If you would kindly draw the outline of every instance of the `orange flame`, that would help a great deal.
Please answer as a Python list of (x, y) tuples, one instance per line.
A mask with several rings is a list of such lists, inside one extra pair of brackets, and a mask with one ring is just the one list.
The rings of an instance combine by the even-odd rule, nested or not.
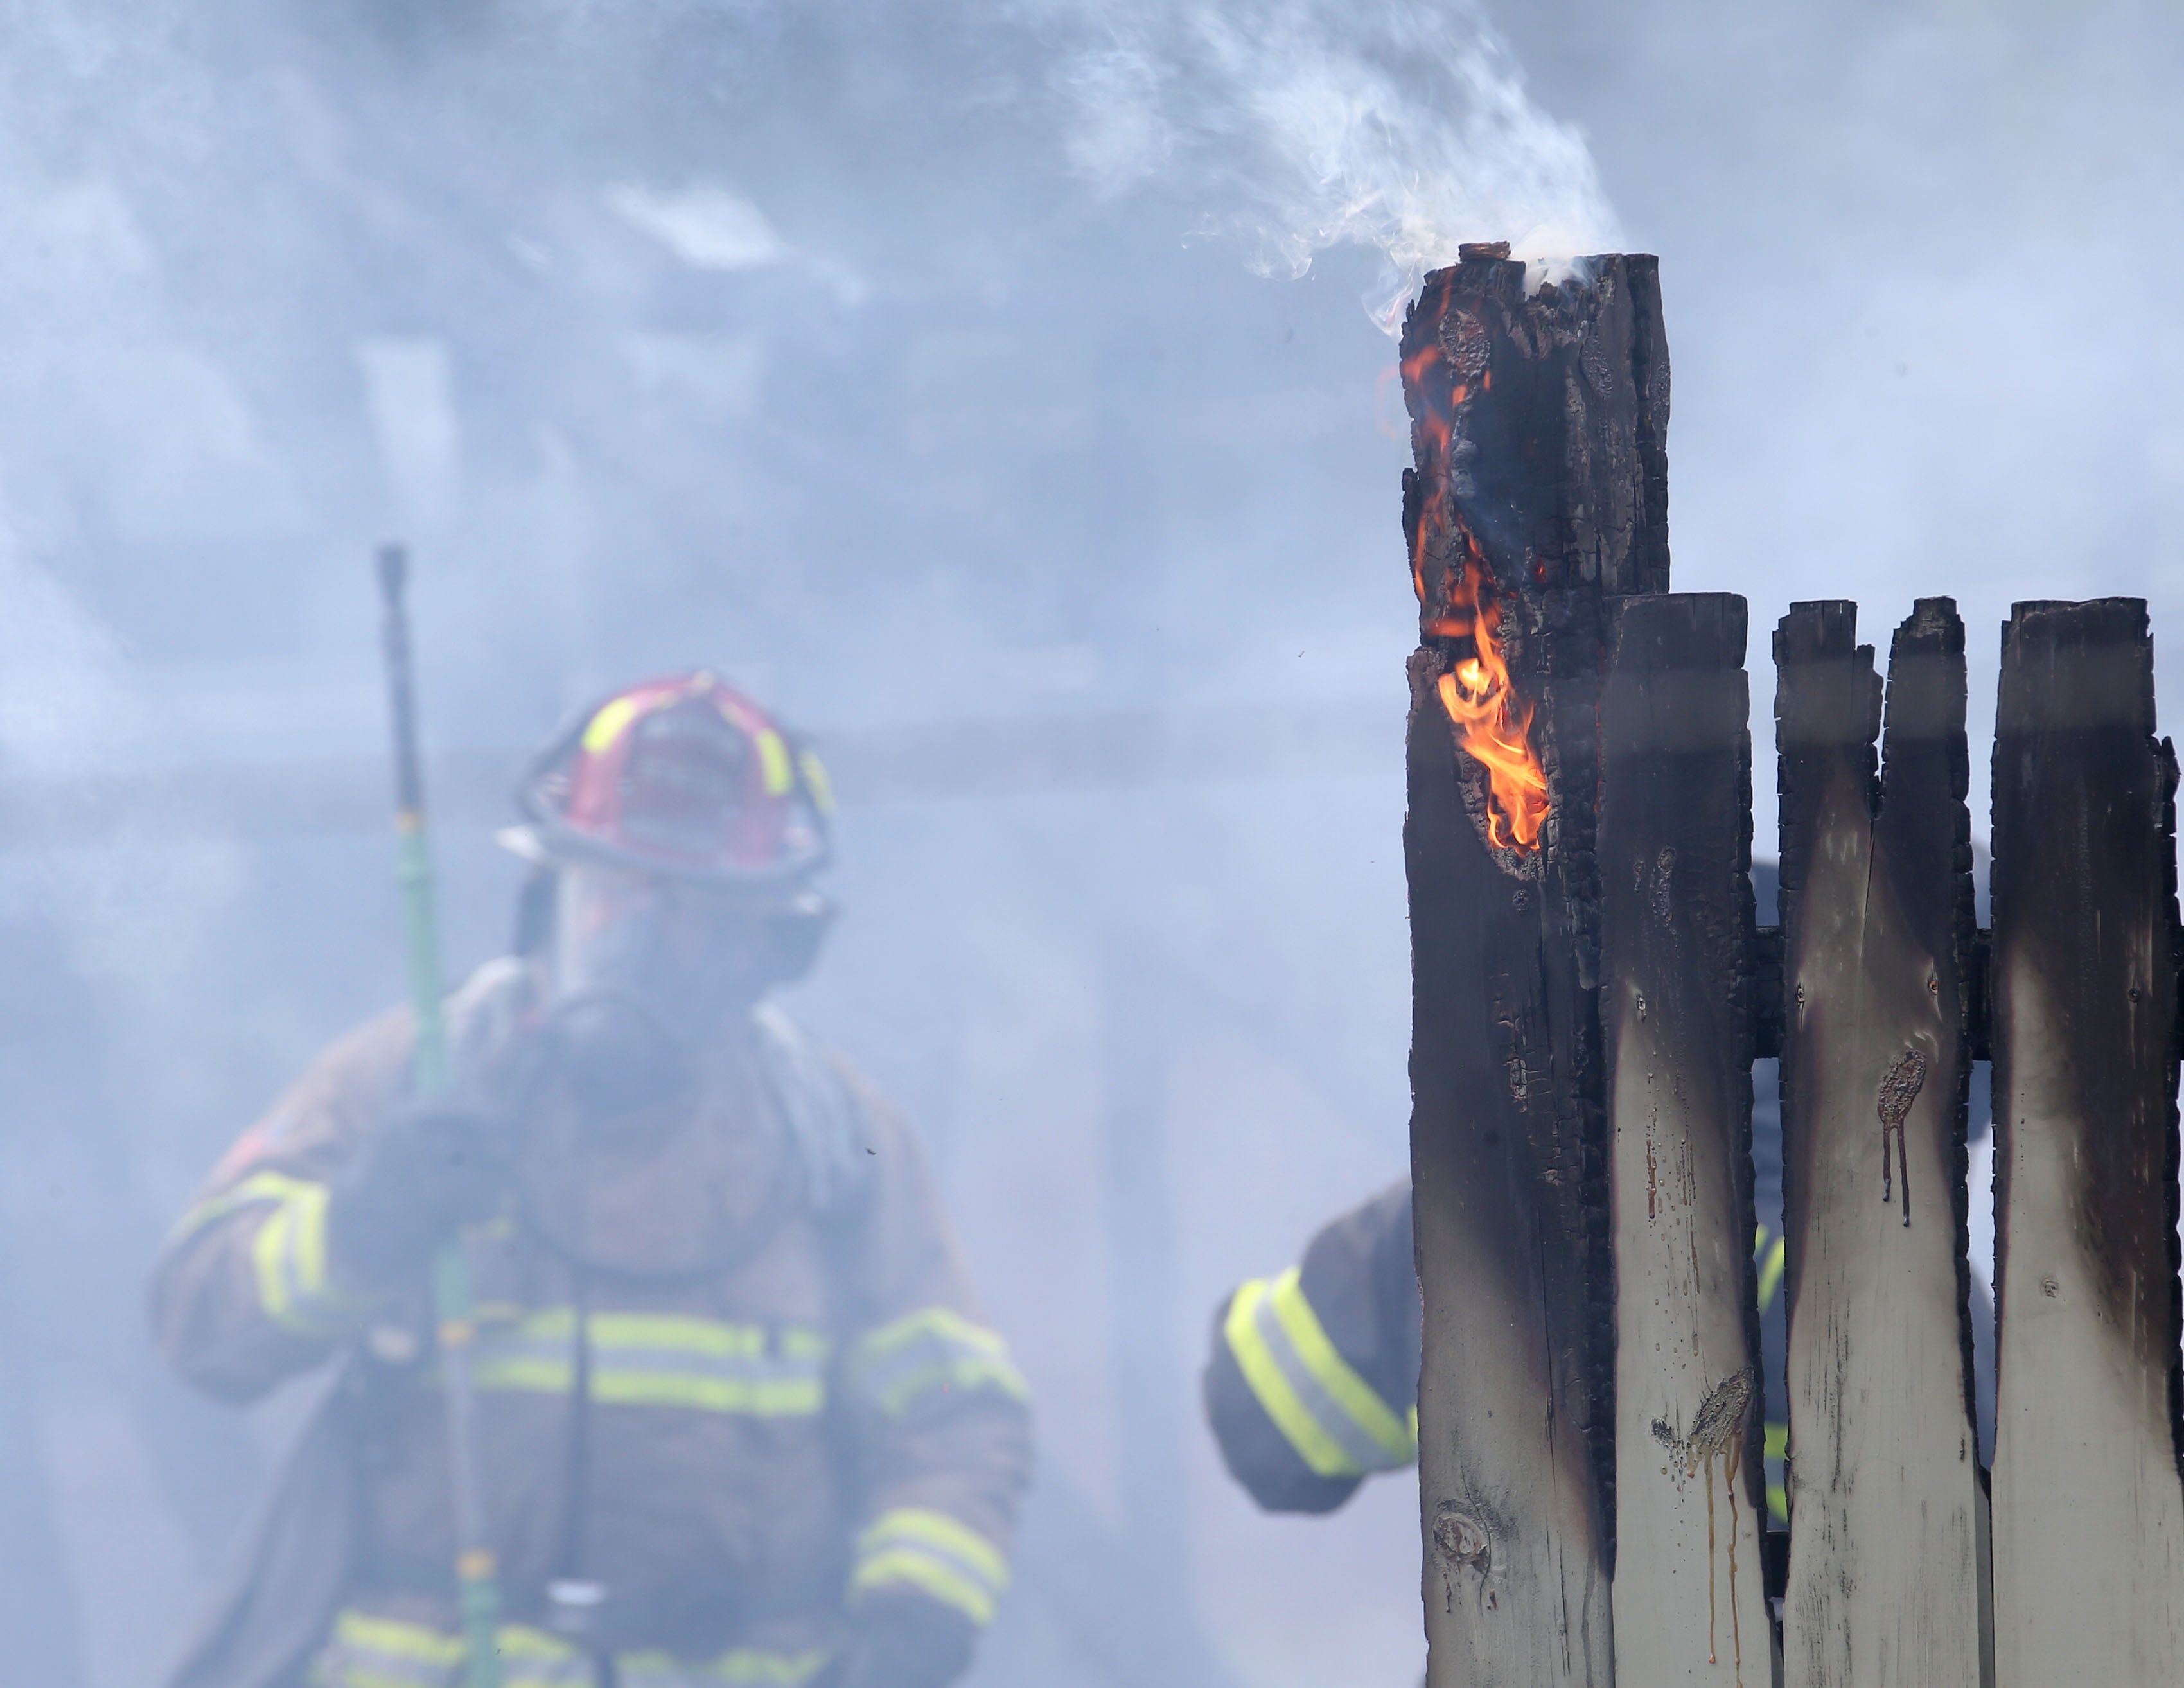
[[(1535, 706), (1516, 692), (1499, 638), (1502, 612), (1498, 602), (1483, 592), (1484, 565), (1467, 535), (1461, 576), (1449, 584), (1450, 615), (1431, 618), (1424, 630), (1431, 636), (1471, 639), (1474, 654), (1462, 658), (1437, 681), (1438, 694), (1465, 750), (1487, 769), (1490, 799), (1488, 820), (1490, 841), (1496, 847), (1534, 850), (1551, 807), (1545, 772), (1529, 741)], [(1414, 560), (1414, 582), (1424, 599), (1422, 531)]]
[[(1500, 638), (1502, 614), (1482, 556), (1472, 535), (1452, 516), (1446, 475), (1457, 412), (1473, 397), (1470, 385), (1455, 381), (1453, 370), (1432, 382), (1449, 382), (1446, 409), (1429, 396), (1429, 376), (1445, 359), (1440, 344), (1429, 342), (1400, 363), (1405, 388), (1417, 396), (1413, 442), (1422, 473), (1435, 488), (1412, 534), (1412, 582), (1423, 610), (1431, 610), (1424, 571), (1429, 543), (1454, 526), (1462, 555), (1461, 569), (1445, 572), (1446, 614), (1427, 616), (1423, 630), (1427, 636), (1469, 640), (1473, 649), (1438, 679), (1437, 691), (1463, 749), (1487, 770), (1490, 792), (1488, 832), (1492, 845), (1528, 851), (1535, 849), (1551, 807), (1545, 772), (1529, 740), (1535, 705), (1515, 691)], [(1479, 389), (1491, 391), (1490, 370), (1479, 372)]]

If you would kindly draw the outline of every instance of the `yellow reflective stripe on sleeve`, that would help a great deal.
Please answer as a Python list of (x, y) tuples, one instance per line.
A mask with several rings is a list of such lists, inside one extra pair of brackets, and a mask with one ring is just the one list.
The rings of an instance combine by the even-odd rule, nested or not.
[(262, 1171), (248, 1176), (227, 1190), (205, 1199), (191, 1208), (176, 1224), (170, 1238), (170, 1243), (179, 1241), (242, 1208), (259, 1201), (281, 1201), (310, 1186), (309, 1181), (273, 1171)]
[(948, 1514), (928, 1508), (907, 1507), (887, 1511), (860, 1535), (850, 1589), (852, 1597), (878, 1587), (906, 1583), (957, 1609), (981, 1627), (989, 1623), (1011, 1579), (1006, 1562), (999, 1549), (980, 1534)]
[[(1786, 1263), (1786, 1238), (1777, 1236), (1761, 1256), (1758, 1283), (1758, 1302), (1763, 1315), (1769, 1310), (1781, 1284)], [(1762, 1227), (1758, 1234), (1763, 1246), (1769, 1234), (1766, 1227)]]
[(300, 1335), (323, 1336), (338, 1334), (353, 1319), (357, 1309), (328, 1282), (325, 1231), (328, 1191), (323, 1184), (300, 1183), (265, 1219), (252, 1241), (251, 1254), (261, 1310), (274, 1324)]
[[(829, 1345), (823, 1334), (813, 1329), (726, 1323), (686, 1316), (600, 1312), (589, 1315), (590, 1398), (603, 1404), (677, 1408), (760, 1417), (812, 1417), (824, 1410)], [(481, 1390), (567, 1394), (575, 1385), (575, 1312), (565, 1306), (539, 1310), (511, 1321), (481, 1323), (474, 1350), (473, 1379)]]
[(890, 1416), (900, 1416), (931, 1394), (992, 1389), (1021, 1402), (1029, 1401), (1029, 1388), (998, 1333), (976, 1324), (950, 1308), (937, 1306), (916, 1311), (865, 1334), (852, 1349), (846, 1370), (851, 1390)]
[(1301, 1288), (1299, 1269), (1293, 1267), (1272, 1284), (1251, 1279), (1235, 1292), (1223, 1334), (1254, 1396), (1310, 1470), (1320, 1476), (1343, 1477), (1398, 1468), (1417, 1457), (1415, 1431), (1345, 1361), (1326, 1334)]
[[(1786, 1423), (1769, 1421), (1763, 1425), (1763, 1458), (1769, 1462), (1786, 1460), (1788, 1427)], [(1765, 1488), (1770, 1516), (1776, 1523), (1786, 1525), (1789, 1515), (1786, 1487), (1781, 1483), (1769, 1481)]]

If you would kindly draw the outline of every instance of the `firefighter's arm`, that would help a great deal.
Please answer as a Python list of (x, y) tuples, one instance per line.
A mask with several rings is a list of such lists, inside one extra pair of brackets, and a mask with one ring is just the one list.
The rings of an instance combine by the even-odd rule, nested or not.
[(1229, 1471), (1264, 1508), (1323, 1513), (1344, 1503), (1366, 1474), (1407, 1465), (1416, 1456), (1416, 1404), (1420, 1313), (1412, 1249), (1410, 1187), (1407, 1179), (1326, 1225), (1312, 1240), (1300, 1265), (1270, 1280), (1253, 1279), (1240, 1286), (1217, 1312), (1204, 1386), (1207, 1415)]
[(231, 1146), (171, 1234), (155, 1268), (150, 1298), (154, 1338), (170, 1362), (192, 1383), (220, 1398), (247, 1401), (320, 1362), (371, 1313), (375, 1293), (329, 1257), (328, 1217), (332, 1187), (400, 1089), (410, 1042), (405, 1017), (391, 1017), (365, 1027), (327, 1050), (278, 1103)]
[(967, 1663), (971, 1638), (990, 1621), (1007, 1583), (1016, 1515), (1031, 1468), (1028, 1390), (1001, 1337), (985, 1323), (914, 1138), (889, 1108), (865, 1095), (868, 1183), (856, 1209), (855, 1232), (850, 1248), (855, 1327), (844, 1350), (842, 1380), (860, 1444), (865, 1479), (847, 1600), (854, 1621), (899, 1634), (870, 1640), (870, 1647), (911, 1646), (922, 1632), (940, 1653), (953, 1646), (961, 1657), (874, 1663), (871, 1674), (934, 1684), (949, 1680)]

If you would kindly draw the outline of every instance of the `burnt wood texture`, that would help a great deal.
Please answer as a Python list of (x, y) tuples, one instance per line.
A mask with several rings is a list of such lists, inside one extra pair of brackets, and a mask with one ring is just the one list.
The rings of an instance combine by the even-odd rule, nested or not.
[(1786, 1027), (1781, 1061), (1787, 1271), (1790, 1555), (1783, 1639), (1786, 1688), (1975, 1688), (1980, 1681), (1980, 1473), (1973, 1412), (1965, 1258), (1964, 1105), (1970, 1061), (1966, 976), (1974, 938), (1963, 630), (1951, 601), (1924, 599), (1897, 631), (1891, 655), (1883, 768), (1876, 779), (1875, 743), (1884, 708), (1872, 648), (1856, 643), (1856, 605), (1843, 602), (1795, 604), (1775, 633)]
[(2019, 604), (2005, 628), (1993, 772), (1992, 1033), (1997, 1152), (1998, 1400), (1993, 1489), (1993, 1569), (1998, 1688), (2044, 1688), (2064, 1682), (2146, 1688), (2184, 1676), (2184, 1487), (2180, 1487), (2176, 1062), (2176, 933), (2173, 838), (2174, 752), (2154, 734), (2151, 642), (2142, 599)]
[[(1419, 1440), (1429, 1683), (1435, 1688), (1518, 1688), (1612, 1681), (1613, 1339), (1593, 813), (1599, 773), (1596, 728), (1608, 597), (1665, 591), (1668, 365), (1653, 259), (1590, 259), (1582, 279), (1527, 292), (1523, 266), (1491, 248), (1468, 248), (1462, 264), (1429, 276), (1404, 329), (1402, 365), (1417, 466), (1405, 475), (1405, 528), (1421, 610), (1421, 645), (1412, 659), (1405, 843), (1413, 940), (1412, 1162), (1418, 1257), (1424, 1302)], [(1515, 714), (1506, 734), (1535, 754), (1548, 813), (1531, 842), (1508, 842), (1514, 822), (1481, 760), (1462, 747), (1442, 694), (1469, 664), (1506, 659)]]
[(1602, 1018), (1607, 1062), (1616, 1282), (1614, 1652), (1617, 1679), (1628, 1685), (1766, 1685), (1771, 1678), (1772, 1635), (1760, 1552), (1763, 1513), (1759, 1338), (1752, 1242), (1755, 1227), (1751, 1156), (1753, 894), (1750, 879), (1751, 796), (1745, 600), (1723, 593), (1628, 599), (1612, 607), (1610, 659), (1601, 710), (1603, 766), (1597, 838), (1602, 890)]

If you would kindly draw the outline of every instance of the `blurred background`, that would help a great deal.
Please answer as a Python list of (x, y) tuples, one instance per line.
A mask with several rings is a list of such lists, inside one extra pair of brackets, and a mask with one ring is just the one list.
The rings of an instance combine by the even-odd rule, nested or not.
[(2184, 15), (2158, 0), (1819, 0), (1356, 3), (768, 0), (0, 0), (0, 1674), (47, 1688), (148, 1688), (262, 1493), (294, 1406), (231, 1415), (164, 1377), (143, 1334), (144, 1271), (195, 1180), (322, 1043), (401, 994), (370, 549), (409, 541), (450, 967), (466, 970), (504, 944), (517, 870), (489, 841), (525, 752), (587, 698), (654, 669), (710, 661), (818, 734), (842, 798), (839, 933), (793, 1010), (864, 1066), (922, 1124), (988, 1299), (1039, 1392), (1043, 1459), (1017, 1576), (978, 1682), (1254, 1688), (1414, 1681), (1422, 1659), (1413, 1485), (1385, 1479), (1330, 1520), (1268, 1519), (1228, 1484), (1197, 1418), (1195, 1372), (1217, 1298), (1406, 1167), (1407, 953), (1399, 848), (1403, 665), (1416, 631), (1398, 520), (1405, 439), (1390, 343), (1372, 317), (1458, 237), (1660, 253), (1675, 374), (1672, 512), (1677, 585), (1752, 599), (1762, 839), (1772, 805), (1765, 632), (1793, 597), (1854, 596), (1877, 638), (1922, 593), (1954, 593), (1971, 628), (1977, 828), (2001, 618), (2014, 599), (2142, 593), (2170, 638), (2184, 524), (2184, 337), (2165, 282), (2179, 255)]

